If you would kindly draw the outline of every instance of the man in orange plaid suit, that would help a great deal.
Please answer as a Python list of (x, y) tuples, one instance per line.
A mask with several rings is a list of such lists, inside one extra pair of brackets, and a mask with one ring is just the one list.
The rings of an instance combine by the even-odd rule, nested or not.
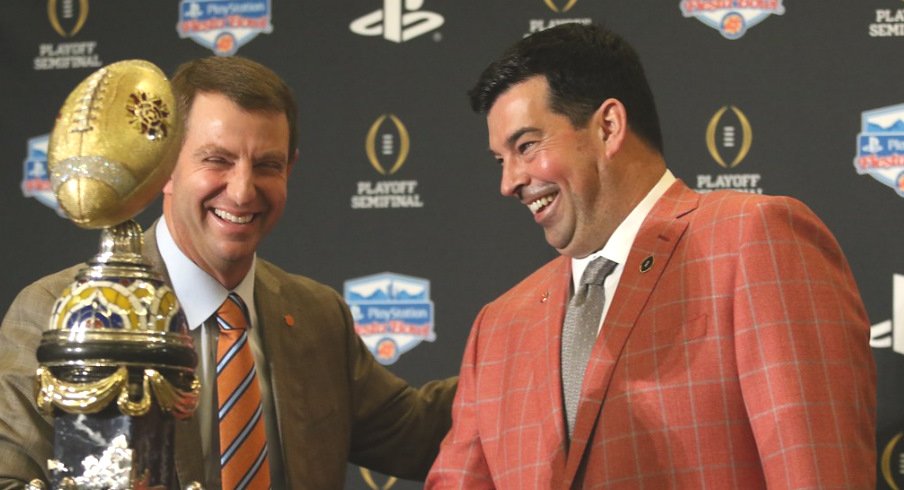
[[(875, 367), (868, 344), (868, 319), (846, 259), (827, 227), (803, 204), (791, 198), (729, 192), (695, 193), (670, 173), (662, 156), (662, 140), (653, 98), (636, 53), (620, 36), (601, 28), (568, 24), (525, 37), (485, 70), (471, 94), (472, 108), (487, 115), (490, 149), (501, 166), (501, 192), (524, 203), (560, 255), (481, 310), (468, 341), (453, 411), (453, 426), (428, 477), (427, 488), (656, 488), (875, 488)], [(592, 334), (572, 420), (567, 420), (561, 367), (571, 353), (561, 350), (569, 300), (588, 264), (599, 256), (617, 264), (602, 284), (606, 300)]]

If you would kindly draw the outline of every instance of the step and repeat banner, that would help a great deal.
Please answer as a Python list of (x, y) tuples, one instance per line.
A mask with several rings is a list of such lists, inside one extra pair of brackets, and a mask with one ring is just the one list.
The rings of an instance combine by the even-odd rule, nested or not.
[[(353, 308), (359, 333), (381, 362), (414, 384), (456, 374), (470, 325), (479, 308), (555, 255), (523, 206), (498, 194), (499, 167), (488, 154), (485, 119), (470, 112), (465, 94), (485, 66), (518, 38), (563, 22), (602, 23), (623, 34), (640, 52), (660, 108), (667, 164), (678, 177), (701, 192), (722, 189), (796, 196), (814, 209), (836, 235), (849, 258), (872, 322), (870, 341), (878, 367), (878, 487), (904, 487), (904, 171), (904, 2), (900, 0), (798, 1), (766, 0), (183, 0), (13, 0), (0, 6), (0, 147), (5, 164), (0, 168), (3, 275), (0, 298), (4, 310), (22, 287), (44, 275), (93, 256), (99, 233), (80, 229), (58, 216), (47, 176), (47, 143), (57, 110), (72, 87), (98, 67), (123, 59), (144, 58), (171, 73), (181, 62), (198, 56), (239, 54), (262, 62), (285, 78), (299, 99), (300, 158), (290, 178), (288, 207), (282, 221), (259, 253), (290, 271), (307, 275), (338, 289)], [(348, 489), (417, 488), (421, 485), (349, 466)], [(138, 218), (146, 228), (160, 213), (158, 202)]]

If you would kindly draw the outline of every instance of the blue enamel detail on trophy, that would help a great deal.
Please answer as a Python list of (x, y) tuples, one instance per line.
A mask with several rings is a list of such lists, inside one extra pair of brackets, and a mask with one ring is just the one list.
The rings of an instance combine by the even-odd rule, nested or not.
[(27, 143), (27, 155), (23, 165), (23, 179), (20, 186), (24, 197), (34, 198), (42, 204), (54, 210), (60, 217), (65, 216), (53, 192), (48, 169), (47, 154), (48, 150), (49, 134), (39, 136), (30, 138)]
[(681, 0), (680, 7), (684, 17), (695, 17), (705, 24), (719, 31), (723, 37), (732, 40), (738, 39), (745, 35), (747, 30), (761, 22), (771, 15), (782, 15), (785, 10), (781, 0)]
[(858, 147), (857, 154), (854, 160), (854, 166), (859, 174), (868, 174), (880, 182), (894, 189), (900, 195), (904, 198), (904, 104), (901, 104), (862, 112), (861, 120), (861, 131), (857, 136)]
[(177, 30), (181, 38), (189, 38), (213, 51), (217, 56), (230, 56), (236, 53), (239, 48), (254, 39), (258, 34), (272, 32), (270, 0), (181, 0), (179, 7), (179, 18)]
[(388, 272), (349, 280), (344, 283), (344, 297), (350, 308), (355, 324), (355, 329), (376, 359), (383, 365), (394, 364), (401, 355), (411, 350), (423, 341), (435, 341), (433, 303), (430, 299), (430, 281), (423, 279)]

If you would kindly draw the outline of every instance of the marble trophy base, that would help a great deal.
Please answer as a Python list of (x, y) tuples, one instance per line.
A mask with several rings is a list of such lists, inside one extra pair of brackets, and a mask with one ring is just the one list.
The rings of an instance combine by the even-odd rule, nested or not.
[(74, 489), (84, 490), (119, 489), (178, 489), (172, 457), (174, 430), (174, 423), (171, 416), (165, 416), (157, 405), (153, 404), (148, 413), (140, 417), (131, 417), (122, 414), (113, 403), (104, 410), (92, 415), (72, 414), (57, 410), (54, 417), (54, 455), (49, 464), (52, 488), (65, 490)]

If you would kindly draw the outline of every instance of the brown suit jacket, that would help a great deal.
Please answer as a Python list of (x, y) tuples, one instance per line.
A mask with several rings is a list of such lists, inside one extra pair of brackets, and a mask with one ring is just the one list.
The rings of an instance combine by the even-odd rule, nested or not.
[[(268, 360), (288, 487), (294, 489), (342, 488), (348, 461), (385, 473), (412, 479), (423, 479), (450, 424), (450, 407), (456, 384), (454, 379), (429, 383), (417, 391), (377, 363), (355, 332), (347, 306), (337, 292), (308, 278), (288, 273), (258, 258), (255, 275), (255, 301), (265, 354)], [(52, 453), (52, 420), (37, 413), (34, 403), (35, 353), (48, 322), (52, 304), (63, 288), (73, 281), (79, 265), (43, 278), (24, 289), (14, 301), (0, 327), (0, 489), (17, 488), (34, 478), (46, 479), (46, 461)], [(205, 484), (199, 429), (196, 418), (176, 425), (176, 465), (181, 484), (196, 480)], [(165, 272), (151, 227), (145, 235), (145, 255), (158, 270)], [(285, 315), (292, 315), (294, 326), (287, 325)]]
[(561, 329), (570, 292), (571, 261), (563, 256), (552, 261), (483, 309), (475, 322), (464, 357), (451, 430), (428, 477), (427, 488), (500, 489), (551, 488), (733, 488), (875, 488), (875, 368), (868, 343), (870, 326), (853, 278), (839, 246), (824, 225), (804, 205), (791, 199), (724, 192), (700, 195), (678, 182), (659, 200), (639, 230), (587, 368), (573, 436), (569, 443), (564, 424), (560, 362)]

